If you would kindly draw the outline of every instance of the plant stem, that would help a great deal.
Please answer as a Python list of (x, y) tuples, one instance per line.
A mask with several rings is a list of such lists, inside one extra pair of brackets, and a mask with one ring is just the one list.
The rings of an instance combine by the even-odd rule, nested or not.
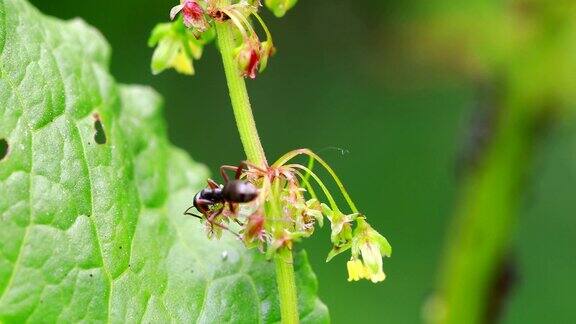
[[(526, 173), (526, 168), (531, 160), (531, 152), (534, 139), (534, 130), (541, 110), (515, 98), (507, 98), (499, 102), (499, 113), (495, 121), (497, 125), (492, 136), (490, 143), (477, 167), (470, 170), (463, 187), (461, 199), (458, 205), (445, 253), (437, 294), (434, 300), (429, 322), (446, 324), (457, 323), (482, 323), (493, 322), (498, 312), (507, 291), (499, 291), (508, 288), (497, 286), (499, 280), (505, 273), (510, 250), (510, 237), (517, 219), (518, 208)], [(504, 296), (497, 296), (502, 292)]]
[(282, 323), (291, 324), (299, 322), (298, 308), (296, 292), (295, 276), (294, 272), (292, 251), (287, 248), (282, 248), (277, 253), (275, 257), (276, 272), (280, 303)]
[(253, 163), (260, 166), (267, 166), (267, 162), (263, 148), (260, 141), (253, 115), (244, 79), (240, 74), (234, 56), (235, 43), (233, 25), (227, 23), (216, 23), (216, 28), (218, 37), (218, 44), (221, 53), (231, 101), (240, 137), (248, 160)]
[[(235, 43), (233, 26), (228, 22), (216, 23), (218, 45), (221, 53), (232, 105), (237, 125), (245, 152), (249, 161), (255, 164), (263, 167), (267, 167), (267, 162), (255, 124), (244, 78), (240, 74), (234, 56)], [(299, 322), (296, 287), (292, 252), (287, 248), (282, 248), (277, 253), (275, 259), (277, 282), (279, 293), (282, 323), (291, 324)]]

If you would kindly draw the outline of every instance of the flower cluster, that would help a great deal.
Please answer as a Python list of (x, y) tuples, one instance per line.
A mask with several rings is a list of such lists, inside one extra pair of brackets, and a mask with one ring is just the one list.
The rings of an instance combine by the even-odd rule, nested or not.
[[(258, 199), (234, 208), (226, 207), (219, 217), (210, 223), (206, 222), (210, 236), (216, 231), (220, 233), (232, 223), (239, 224), (233, 228), (239, 228), (238, 237), (249, 247), (257, 247), (270, 257), (280, 248), (292, 248), (293, 242), (313, 235), (316, 225), (323, 227), (325, 217), (331, 223), (331, 238), (332, 248), (328, 255), (327, 262), (340, 253), (351, 250), (351, 258), (348, 264), (349, 280), (369, 279), (373, 282), (383, 281), (385, 277), (383, 270), (382, 258), (390, 256), (392, 251), (389, 242), (368, 224), (365, 216), (358, 212), (350, 197), (339, 179), (327, 163), (310, 150), (302, 149), (288, 153), (271, 166), (264, 168), (249, 164), (242, 172), (242, 179), (251, 183), (259, 189)], [(316, 173), (312, 170), (314, 162), (319, 162), (334, 179), (351, 210), (348, 215), (341, 212), (332, 194)], [(308, 166), (289, 162), (299, 155), (308, 155), (311, 162)], [(322, 202), (314, 189), (320, 189), (328, 204)]]
[[(237, 31), (237, 45), (235, 57), (240, 75), (254, 79), (257, 73), (262, 72), (267, 66), (269, 58), (275, 53), (272, 37), (265, 23), (258, 13), (260, 6), (260, 1), (236, 0), (232, 1), (202, 0), (181, 0), (180, 4), (170, 9), (170, 17), (173, 23), (158, 24), (153, 31), (148, 44), (152, 47), (156, 47), (152, 60), (152, 68), (154, 75), (166, 69), (173, 68), (180, 73), (194, 75), (193, 61), (200, 59), (204, 45), (212, 41), (216, 34), (215, 24), (231, 23)], [(282, 3), (268, 1), (267, 5), (272, 11), (280, 13), (294, 5), (295, 1), (288, 6)], [(265, 33), (266, 38), (263, 42), (256, 32), (252, 22), (257, 21)]]

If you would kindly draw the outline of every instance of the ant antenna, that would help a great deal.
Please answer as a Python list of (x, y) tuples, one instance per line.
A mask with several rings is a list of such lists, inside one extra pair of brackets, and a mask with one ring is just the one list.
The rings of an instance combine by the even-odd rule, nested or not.
[(345, 155), (350, 154), (350, 150), (348, 150), (348, 149), (335, 146), (331, 146), (318, 150), (318, 152), (320, 152), (332, 150), (338, 151), (340, 155), (344, 156)]
[(195, 217), (199, 219), (202, 219), (202, 216), (195, 214), (191, 212), (190, 211), (190, 210), (195, 207), (191, 206), (193, 207), (189, 207), (184, 213), (184, 215), (187, 215)]

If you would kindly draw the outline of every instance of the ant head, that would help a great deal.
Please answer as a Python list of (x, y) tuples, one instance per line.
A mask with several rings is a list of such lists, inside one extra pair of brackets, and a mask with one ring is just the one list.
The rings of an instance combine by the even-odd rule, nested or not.
[(258, 189), (251, 183), (246, 181), (240, 180), (234, 180), (229, 182), (225, 185), (224, 192), (227, 199), (233, 202), (240, 203), (245, 203), (253, 201), (258, 195)]

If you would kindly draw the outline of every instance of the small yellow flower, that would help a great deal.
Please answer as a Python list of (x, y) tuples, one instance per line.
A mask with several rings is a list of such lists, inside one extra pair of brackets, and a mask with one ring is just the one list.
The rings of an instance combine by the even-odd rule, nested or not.
[[(383, 270), (383, 258), (391, 255), (392, 250), (390, 245), (386, 239), (372, 228), (364, 219), (361, 218), (357, 220), (358, 226), (355, 231), (352, 243), (352, 258), (358, 262), (361, 262), (363, 269), (363, 278), (368, 279), (375, 283), (385, 280), (386, 276)], [(356, 265), (354, 267), (358, 268), (360, 266)]]
[(361, 260), (357, 259), (353, 259), (347, 262), (348, 276), (349, 274), (348, 281), (357, 281), (363, 279), (367, 279), (366, 275), (367, 273), (366, 269), (367, 270)]
[(193, 75), (194, 73), (194, 69), (192, 64), (192, 60), (182, 51), (179, 51), (175, 58), (169, 63), (169, 66), (171, 66), (178, 72), (182, 74), (189, 75)]

